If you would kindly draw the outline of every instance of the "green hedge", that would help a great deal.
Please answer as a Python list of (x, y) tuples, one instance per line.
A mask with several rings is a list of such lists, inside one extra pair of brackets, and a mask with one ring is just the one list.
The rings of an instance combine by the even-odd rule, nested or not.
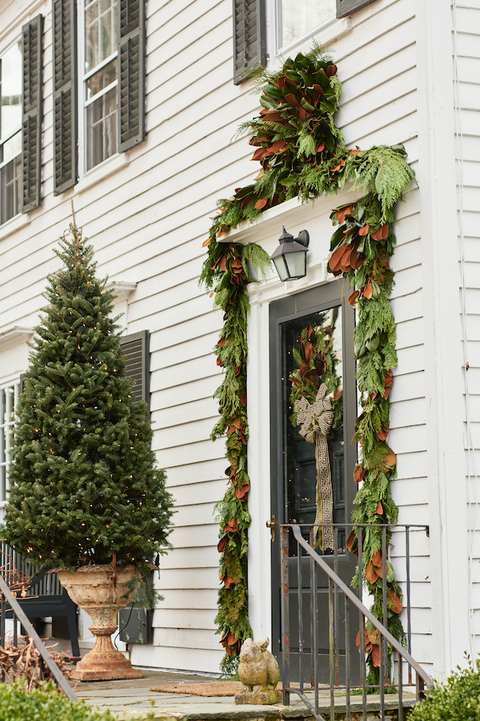
[(409, 717), (409, 721), (457, 721), (480, 720), (480, 658), (473, 665), (468, 656), (468, 668), (464, 669), (458, 668), (443, 684), (439, 684), (433, 691), (429, 692), (427, 699), (416, 707)]
[[(72, 701), (68, 699), (56, 688), (52, 682), (45, 683), (39, 688), (27, 692), (25, 685), (26, 681), (22, 679), (10, 684), (0, 682), (0, 721), (119, 721), (110, 711), (97, 711), (88, 706), (82, 701)], [(142, 719), (137, 721), (152, 721), (154, 718), (152, 714), (148, 714)]]

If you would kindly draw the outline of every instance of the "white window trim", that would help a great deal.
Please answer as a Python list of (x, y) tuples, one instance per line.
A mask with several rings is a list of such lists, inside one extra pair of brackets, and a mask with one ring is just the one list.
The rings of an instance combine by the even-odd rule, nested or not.
[[(80, 193), (115, 173), (124, 166), (129, 166), (130, 158), (128, 153), (119, 153), (117, 152), (90, 170), (86, 171), (81, 175), (79, 180), (73, 189), (75, 195)], [(0, 235), (1, 229), (4, 226), (0, 226)]]
[(0, 241), (12, 234), (15, 233), (31, 222), (31, 212), (25, 213), (20, 212), (20, 213), (14, 216), (0, 225)]
[[(4, 410), (0, 405), (0, 446), (5, 443), (5, 461), (0, 460), (0, 467), (5, 470), (5, 491), (7, 495), (10, 486), (8, 479), (8, 471), (11, 459), (9, 458), (10, 444), (10, 434), (4, 431), (15, 424), (15, 417), (11, 420), (4, 421), (3, 414)], [(8, 399), (6, 409), (7, 413), (15, 412), (18, 402), (20, 391), (20, 378), (18, 375), (7, 381), (0, 382), (0, 391), (13, 387), (14, 391), (13, 396), (13, 406), (9, 406)], [(7, 500), (0, 497), (0, 508), (5, 506)], [(0, 487), (0, 495), (1, 493), (1, 485)]]

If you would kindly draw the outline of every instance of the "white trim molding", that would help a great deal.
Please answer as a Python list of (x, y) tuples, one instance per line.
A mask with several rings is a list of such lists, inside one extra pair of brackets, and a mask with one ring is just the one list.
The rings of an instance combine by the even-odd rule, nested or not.
[(4, 351), (10, 348), (21, 344), (30, 340), (34, 333), (34, 327), (28, 327), (14, 326), (0, 333), (0, 352)]

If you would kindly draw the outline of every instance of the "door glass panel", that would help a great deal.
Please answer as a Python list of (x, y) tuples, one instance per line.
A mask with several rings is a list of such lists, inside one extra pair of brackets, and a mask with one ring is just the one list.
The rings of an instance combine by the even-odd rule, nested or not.
[[(285, 522), (304, 524), (345, 522), (345, 448), (343, 414), (343, 384), (342, 313), (341, 306), (335, 306), (328, 309), (301, 316), (297, 316), (281, 325), (282, 350), (282, 372), (284, 435), (284, 495), (286, 507)], [(323, 535), (319, 539), (319, 549), (326, 553), (331, 552), (332, 546)], [(295, 554), (295, 545), (292, 538), (291, 556)], [(298, 401), (305, 411), (293, 412), (299, 409)], [(339, 546), (343, 547), (343, 538), (339, 537)], [(308, 530), (304, 534), (308, 539)]]

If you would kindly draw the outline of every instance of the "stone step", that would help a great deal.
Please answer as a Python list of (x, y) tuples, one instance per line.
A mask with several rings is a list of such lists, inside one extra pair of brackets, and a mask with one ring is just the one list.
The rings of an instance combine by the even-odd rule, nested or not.
[[(210, 697), (173, 693), (151, 692), (151, 688), (159, 683), (158, 675), (144, 673), (143, 677), (136, 681), (115, 681), (77, 684), (74, 689), (77, 696), (91, 706), (97, 706), (104, 710), (108, 708), (114, 715), (125, 719), (144, 718), (149, 712), (156, 719), (167, 721), (182, 719), (186, 721), (241, 721), (249, 719), (283, 719), (290, 721), (304, 721), (312, 718), (312, 713), (296, 694), (291, 694), (290, 707), (282, 704), (268, 705), (236, 705), (233, 697)], [(368, 695), (367, 700), (367, 721), (379, 721), (380, 699), (378, 695)], [(343, 721), (346, 716), (346, 695), (340, 691), (335, 694), (335, 721)], [(322, 688), (319, 692), (319, 711), (326, 721), (330, 716), (330, 695), (328, 689)], [(398, 711), (398, 696), (392, 694), (385, 697), (385, 719), (395, 718)], [(363, 705), (361, 696), (351, 696), (350, 705), (352, 715), (358, 713), (358, 721), (363, 721)], [(403, 704), (405, 708), (415, 705), (415, 696), (410, 693), (404, 693)], [(307, 698), (313, 703), (313, 692), (307, 691)], [(214, 679), (203, 679), (206, 683)]]

